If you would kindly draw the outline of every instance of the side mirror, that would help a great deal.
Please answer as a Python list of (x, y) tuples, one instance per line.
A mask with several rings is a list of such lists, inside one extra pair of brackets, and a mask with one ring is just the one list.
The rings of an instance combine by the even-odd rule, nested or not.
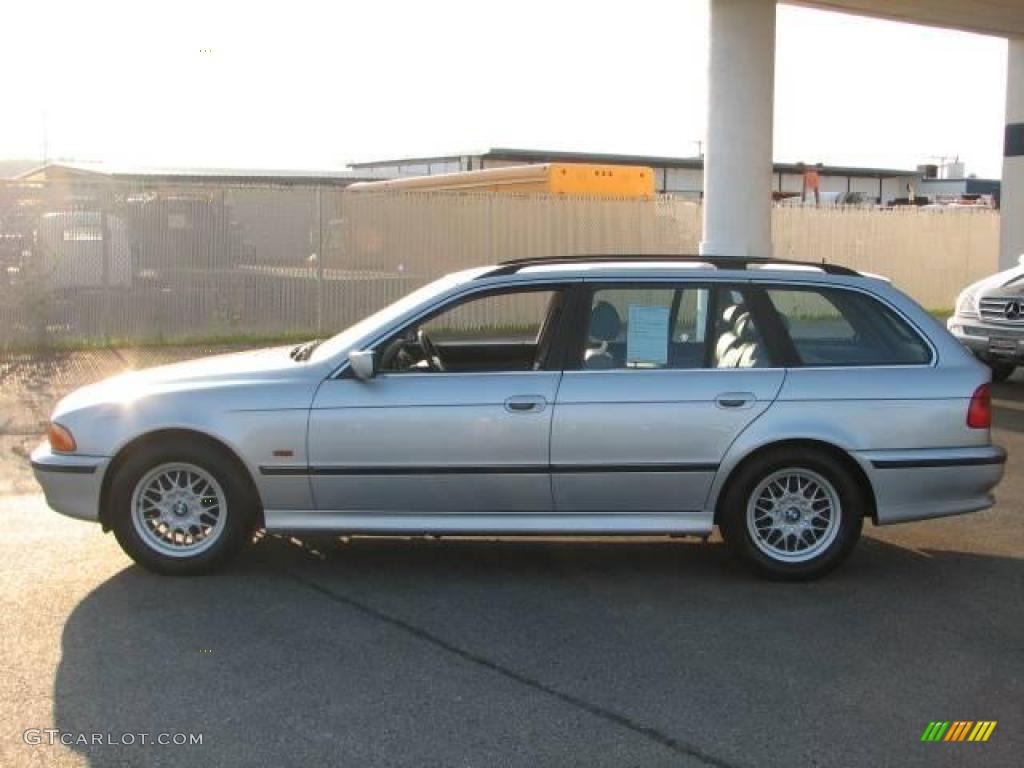
[(351, 369), (356, 377), (361, 380), (369, 380), (375, 377), (377, 373), (377, 364), (376, 353), (372, 350), (356, 350), (349, 352), (348, 357)]

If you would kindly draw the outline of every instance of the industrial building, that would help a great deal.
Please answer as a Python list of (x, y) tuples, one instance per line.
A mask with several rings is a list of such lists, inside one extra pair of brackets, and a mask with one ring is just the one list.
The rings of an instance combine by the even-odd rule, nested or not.
[[(491, 169), (518, 165), (546, 163), (582, 163), (606, 165), (645, 166), (654, 170), (656, 192), (699, 199), (703, 197), (704, 162), (703, 157), (674, 157), (507, 148), (493, 148), (482, 152), (352, 163), (349, 167), (358, 175), (385, 179)], [(908, 185), (914, 185), (921, 176), (918, 170), (869, 168), (793, 163), (775, 163), (773, 169), (772, 188), (776, 198), (802, 194), (805, 172), (814, 171), (818, 175), (820, 193), (823, 199), (834, 201), (855, 194), (867, 201), (884, 203), (908, 196)]]
[(967, 174), (964, 163), (956, 160), (940, 165), (927, 165), (919, 167), (921, 178), (915, 189), (917, 196), (925, 198), (934, 203), (954, 203), (976, 199), (999, 207), (1001, 183), (999, 179), (986, 179)]
[(364, 175), (347, 171), (317, 170), (296, 170), (191, 168), (153, 169), (111, 166), (107, 164), (54, 161), (18, 174), (10, 181), (18, 183), (59, 183), (86, 188), (115, 183), (140, 185), (151, 184), (268, 184), (288, 186), (299, 185), (334, 185), (343, 186), (369, 178)]

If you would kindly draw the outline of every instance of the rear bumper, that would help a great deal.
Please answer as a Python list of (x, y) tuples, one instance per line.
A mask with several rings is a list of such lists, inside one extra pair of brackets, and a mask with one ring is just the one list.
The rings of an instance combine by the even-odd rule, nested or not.
[(939, 449), (870, 451), (858, 452), (857, 457), (867, 472), (875, 493), (877, 513), (876, 522), (881, 525), (966, 513), (986, 509), (994, 504), (992, 492), (1003, 476), (1007, 454), (1001, 447), (991, 446)]
[(100, 457), (57, 454), (52, 451), (48, 443), (44, 442), (31, 453), (31, 463), (35, 477), (42, 488), (48, 505), (56, 511), (74, 518), (95, 521), (99, 520), (99, 502), (102, 479), (109, 459)]

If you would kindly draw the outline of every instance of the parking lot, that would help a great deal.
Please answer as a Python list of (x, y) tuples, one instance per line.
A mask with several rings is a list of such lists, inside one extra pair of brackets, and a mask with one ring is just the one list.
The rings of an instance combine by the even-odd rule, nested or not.
[[(64, 518), (47, 509), (27, 469), (26, 456), (54, 399), (65, 390), (123, 367), (161, 362), (196, 350), (144, 352), (92, 352), (41, 360), (27, 357), (0, 364), (0, 520), (2, 651), (0, 765), (635, 765), (716, 766), (1019, 765), (1024, 724), (1024, 394), (1024, 374), (995, 387), (995, 440), (1011, 454), (996, 508), (978, 514), (887, 528), (868, 527), (849, 564), (821, 582), (794, 585), (756, 581), (735, 565), (716, 536), (708, 546), (692, 540), (549, 541), (545, 540), (299, 540), (263, 536), (227, 572), (203, 579), (164, 579), (139, 570), (97, 526)], [(22, 732), (33, 727), (120, 741), (124, 734), (202, 734), (202, 745), (26, 744)], [(921, 743), (922, 731), (933, 720), (997, 720), (987, 743)]]

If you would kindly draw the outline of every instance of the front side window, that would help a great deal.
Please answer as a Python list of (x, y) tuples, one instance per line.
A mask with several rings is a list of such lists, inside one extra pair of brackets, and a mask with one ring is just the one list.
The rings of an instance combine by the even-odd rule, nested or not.
[(813, 366), (898, 365), (925, 364), (931, 360), (930, 350), (917, 333), (899, 316), (880, 302), (860, 292), (839, 289), (794, 287), (790, 288), (768, 288), (767, 294), (788, 332), (802, 365)]
[(551, 290), (492, 294), (462, 302), (423, 323), (420, 327), (438, 344), (466, 343), (512, 343), (531, 344), (537, 342), (554, 295)]
[(542, 368), (554, 341), (562, 304), (562, 290), (528, 290), (494, 293), (458, 302), (427, 319), (406, 328), (380, 346), (380, 371), (386, 373), (419, 372), (493, 372), (538, 370)]

